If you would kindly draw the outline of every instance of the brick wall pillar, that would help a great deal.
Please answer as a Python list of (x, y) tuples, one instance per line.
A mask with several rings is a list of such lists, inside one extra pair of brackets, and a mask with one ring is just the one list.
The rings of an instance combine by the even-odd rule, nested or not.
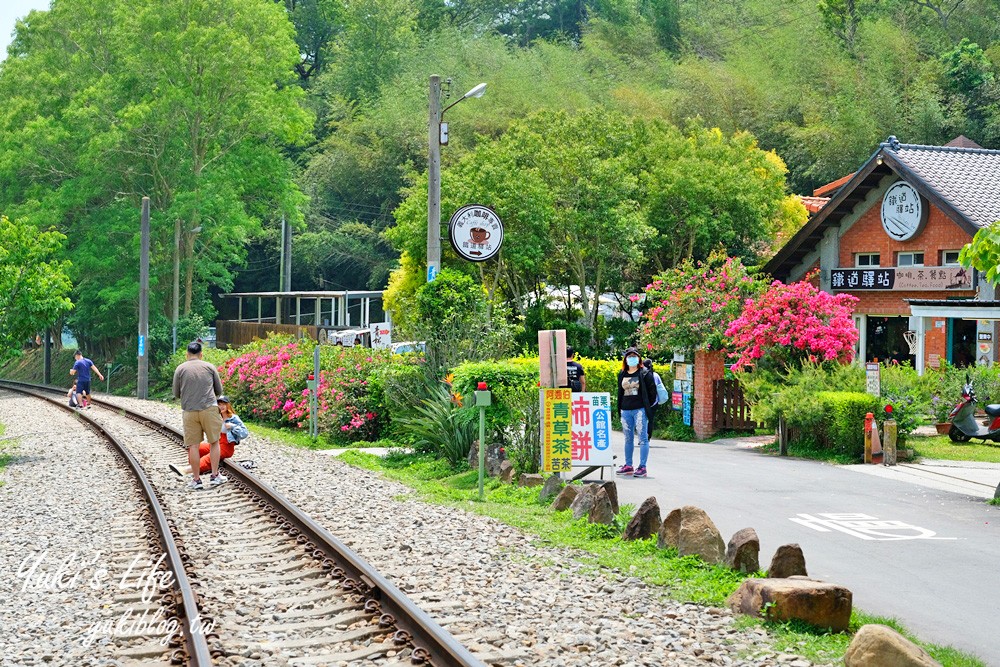
[(692, 423), (696, 436), (700, 439), (705, 439), (715, 434), (713, 390), (715, 380), (723, 379), (725, 370), (725, 352), (718, 350), (699, 350), (695, 352), (694, 375), (694, 401), (692, 419)]

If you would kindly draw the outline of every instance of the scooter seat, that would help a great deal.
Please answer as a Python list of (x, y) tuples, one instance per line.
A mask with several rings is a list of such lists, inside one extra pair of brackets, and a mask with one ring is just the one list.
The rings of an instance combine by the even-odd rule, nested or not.
[(1000, 404), (991, 404), (985, 406), (985, 411), (987, 415), (995, 417), (1000, 415)]

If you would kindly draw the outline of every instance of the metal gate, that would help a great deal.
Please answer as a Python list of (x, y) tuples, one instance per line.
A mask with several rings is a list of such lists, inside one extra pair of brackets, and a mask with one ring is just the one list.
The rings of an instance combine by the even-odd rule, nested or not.
[(742, 389), (737, 380), (731, 379), (720, 379), (713, 382), (713, 414), (714, 427), (719, 430), (747, 430), (751, 431), (757, 428), (757, 424), (752, 420), (750, 406), (746, 401)]

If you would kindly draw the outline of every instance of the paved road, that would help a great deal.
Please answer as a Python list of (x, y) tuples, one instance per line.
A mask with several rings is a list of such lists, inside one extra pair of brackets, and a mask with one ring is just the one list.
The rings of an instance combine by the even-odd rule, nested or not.
[[(804, 551), (810, 576), (847, 586), (853, 593), (855, 606), (869, 613), (897, 617), (925, 640), (951, 645), (978, 655), (989, 665), (1000, 665), (1000, 509), (968, 494), (938, 489), (908, 479), (906, 470), (889, 477), (878, 474), (860, 474), (856, 468), (769, 456), (735, 444), (699, 444), (654, 440), (649, 457), (650, 476), (646, 479), (618, 478), (620, 502), (638, 505), (649, 496), (655, 496), (663, 513), (687, 503), (699, 506), (709, 513), (726, 540), (739, 529), (753, 526), (761, 541), (761, 564), (765, 569), (778, 545), (798, 542)], [(826, 514), (863, 514), (880, 520), (901, 522), (923, 529), (884, 530), (874, 536), (837, 524), (813, 528), (790, 519), (825, 518)], [(616, 432), (613, 447), (621, 463), (623, 446), (622, 435)], [(917, 534), (926, 535), (916, 539), (886, 539)]]

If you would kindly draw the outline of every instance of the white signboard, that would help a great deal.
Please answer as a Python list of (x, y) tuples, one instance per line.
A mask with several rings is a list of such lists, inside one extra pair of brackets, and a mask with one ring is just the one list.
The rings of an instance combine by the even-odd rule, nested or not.
[(866, 392), (876, 397), (880, 397), (880, 363), (866, 363)]
[(392, 339), (392, 328), (390, 322), (382, 322), (380, 323), (374, 323), (370, 325), (370, 333), (371, 347), (374, 349), (385, 349), (391, 347)]
[(927, 218), (926, 209), (920, 196), (914, 187), (904, 181), (898, 181), (888, 188), (884, 196), (881, 208), (881, 219), (884, 231), (892, 238), (898, 241), (906, 241), (916, 236), (922, 229)]
[(574, 392), (571, 399), (572, 465), (576, 467), (613, 466), (613, 457), (611, 445), (611, 421), (610, 394), (606, 392)]
[(477, 262), (485, 261), (495, 256), (499, 251), (503, 241), (504, 232), (502, 222), (495, 212), (484, 205), (469, 205), (458, 209), (449, 222), (449, 238), (454, 249), (464, 259)]

